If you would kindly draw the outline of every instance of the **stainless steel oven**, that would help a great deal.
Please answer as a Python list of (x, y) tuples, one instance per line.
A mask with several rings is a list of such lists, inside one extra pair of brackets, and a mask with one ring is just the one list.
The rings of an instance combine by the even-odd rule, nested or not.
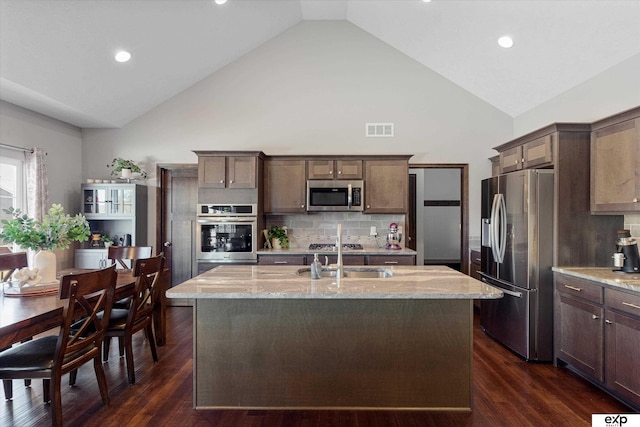
[(228, 263), (239, 262), (243, 263), (250, 262), (257, 262), (257, 208), (255, 204), (218, 205), (212, 204), (198, 204), (197, 209), (196, 257), (198, 261)]

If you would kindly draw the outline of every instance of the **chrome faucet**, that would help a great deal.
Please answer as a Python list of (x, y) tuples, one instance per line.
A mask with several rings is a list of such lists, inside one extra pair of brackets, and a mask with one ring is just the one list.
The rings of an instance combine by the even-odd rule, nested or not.
[(337, 228), (337, 233), (336, 244), (338, 253), (337, 258), (337, 267), (336, 276), (340, 278), (344, 277), (343, 265), (342, 254), (342, 225), (338, 223)]

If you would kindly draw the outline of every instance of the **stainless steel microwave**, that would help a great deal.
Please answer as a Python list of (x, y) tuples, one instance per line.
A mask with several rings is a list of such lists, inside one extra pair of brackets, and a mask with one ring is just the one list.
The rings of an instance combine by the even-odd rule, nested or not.
[(364, 182), (361, 180), (307, 180), (307, 211), (363, 211), (364, 205)]

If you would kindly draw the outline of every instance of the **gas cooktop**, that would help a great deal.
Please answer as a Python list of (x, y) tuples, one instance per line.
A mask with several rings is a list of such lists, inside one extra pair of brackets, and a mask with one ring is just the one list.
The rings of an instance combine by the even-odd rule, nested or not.
[[(337, 250), (335, 244), (325, 243), (313, 243), (309, 245), (309, 250), (318, 250), (333, 251)], [(341, 245), (343, 250), (362, 250), (363, 248), (362, 244), (352, 243), (345, 243)]]

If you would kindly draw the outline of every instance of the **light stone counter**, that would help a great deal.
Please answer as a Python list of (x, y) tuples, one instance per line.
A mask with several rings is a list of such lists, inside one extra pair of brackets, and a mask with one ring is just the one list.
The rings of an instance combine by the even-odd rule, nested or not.
[(552, 267), (553, 272), (561, 273), (572, 276), (601, 283), (606, 286), (623, 290), (627, 290), (640, 293), (640, 274), (635, 274), (615, 272), (610, 268), (602, 267)]
[(248, 265), (227, 265), (217, 267), (168, 290), (165, 295), (169, 298), (221, 299), (384, 299), (493, 299), (502, 297), (502, 292), (475, 279), (444, 266), (391, 266), (387, 267), (367, 266), (359, 267), (347, 265), (346, 269), (363, 270), (374, 268), (383, 268), (391, 273), (393, 277), (383, 278), (341, 278), (338, 283), (338, 279), (327, 277), (315, 280), (297, 274), (304, 266)]
[[(470, 411), (472, 402), (473, 298), (501, 298), (502, 292), (447, 267), (435, 266), (387, 266), (393, 276), (388, 278), (323, 278), (315, 281), (297, 274), (301, 266), (225, 266), (213, 269), (168, 290), (166, 294), (169, 298), (194, 298), (194, 408), (199, 409), (388, 409), (453, 410)], [(363, 267), (348, 266), (354, 269), (368, 269)]]

